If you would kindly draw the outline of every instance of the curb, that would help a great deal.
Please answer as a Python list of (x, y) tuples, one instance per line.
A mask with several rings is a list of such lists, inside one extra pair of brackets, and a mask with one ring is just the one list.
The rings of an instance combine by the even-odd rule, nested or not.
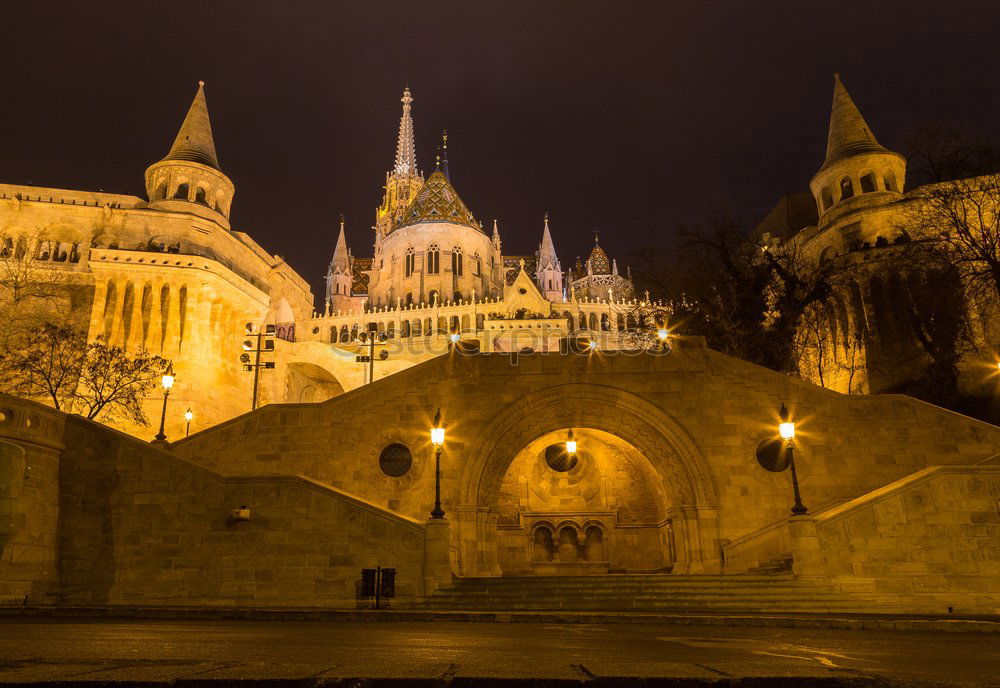
[(890, 616), (807, 616), (763, 614), (685, 614), (570, 612), (375, 610), (339, 610), (308, 608), (270, 609), (238, 608), (122, 607), (0, 606), (0, 618), (228, 620), (316, 621), (339, 622), (459, 622), (482, 623), (609, 624), (664, 624), (668, 625), (780, 627), (981, 633), (1000, 633), (1000, 620), (896, 617)]

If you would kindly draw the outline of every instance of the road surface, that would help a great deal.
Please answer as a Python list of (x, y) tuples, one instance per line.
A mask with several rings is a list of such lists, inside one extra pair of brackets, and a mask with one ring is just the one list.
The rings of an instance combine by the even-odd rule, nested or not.
[(870, 677), (1000, 687), (1000, 638), (995, 634), (975, 634), (791, 628), (622, 624), (618, 625), (430, 622), (321, 622), (209, 620), (81, 620), (9, 618), (0, 620), (0, 683), (46, 681), (147, 681), (154, 682), (317, 677), (317, 683), (346, 677), (443, 678), (462, 684), (462, 677), (546, 678), (582, 681), (605, 676), (685, 677), (713, 680), (751, 676)]

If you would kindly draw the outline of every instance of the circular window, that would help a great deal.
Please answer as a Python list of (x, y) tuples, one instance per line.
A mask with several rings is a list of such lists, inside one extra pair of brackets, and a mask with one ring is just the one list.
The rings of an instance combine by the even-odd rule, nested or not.
[(410, 450), (405, 445), (398, 443), (393, 443), (385, 447), (382, 451), (379, 457), (379, 465), (383, 473), (391, 477), (398, 477), (403, 475), (408, 472), (412, 464), (412, 456)]
[(577, 465), (578, 461), (577, 456), (567, 453), (564, 443), (549, 445), (544, 452), (546, 464), (553, 470), (559, 472), (567, 472), (573, 469)]

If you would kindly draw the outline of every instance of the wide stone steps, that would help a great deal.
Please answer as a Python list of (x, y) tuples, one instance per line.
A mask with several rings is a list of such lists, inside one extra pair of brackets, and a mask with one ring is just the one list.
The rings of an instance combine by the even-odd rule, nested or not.
[(534, 576), (455, 579), (451, 585), (443, 587), (421, 605), (430, 609), (485, 610), (641, 611), (646, 610), (696, 612), (831, 612), (862, 611), (868, 604), (858, 595), (849, 598), (817, 586), (804, 583), (788, 574), (745, 574), (735, 575), (609, 574), (581, 576)]

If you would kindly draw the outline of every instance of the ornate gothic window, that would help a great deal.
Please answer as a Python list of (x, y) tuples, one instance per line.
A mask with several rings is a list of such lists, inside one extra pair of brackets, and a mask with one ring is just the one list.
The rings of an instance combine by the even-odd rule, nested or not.
[(480, 276), (482, 269), (482, 262), (480, 257), (477, 252), (473, 257), (474, 276)]
[(853, 197), (854, 193), (854, 189), (853, 184), (850, 178), (846, 177), (840, 181), (841, 200), (847, 199)]
[(404, 261), (405, 277), (410, 277), (415, 269), (415, 252), (412, 246), (407, 249)]
[(189, 187), (187, 183), (184, 183), (179, 185), (174, 195), (174, 199), (178, 199), (187, 200), (189, 195)]
[(440, 270), (440, 250), (437, 244), (432, 244), (428, 247), (427, 254), (427, 274), (439, 274)]
[(455, 275), (459, 277), (463, 275), (463, 253), (461, 247), (455, 246), (452, 250), (452, 270)]

